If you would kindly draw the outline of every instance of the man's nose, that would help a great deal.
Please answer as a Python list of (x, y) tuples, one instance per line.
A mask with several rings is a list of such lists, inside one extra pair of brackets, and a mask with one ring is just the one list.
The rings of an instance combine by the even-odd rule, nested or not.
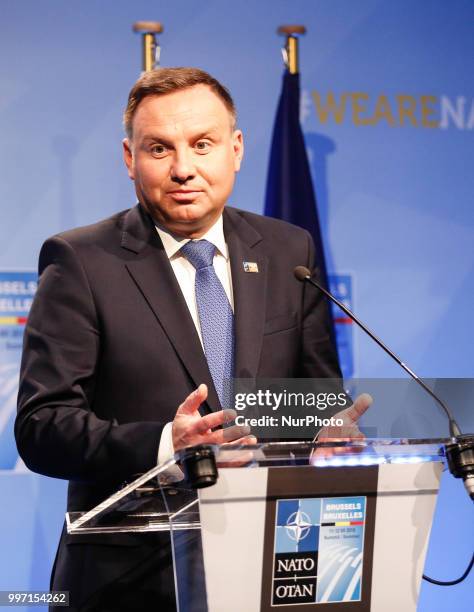
[(185, 183), (195, 177), (195, 170), (191, 154), (188, 150), (176, 150), (171, 168), (171, 180), (180, 183)]

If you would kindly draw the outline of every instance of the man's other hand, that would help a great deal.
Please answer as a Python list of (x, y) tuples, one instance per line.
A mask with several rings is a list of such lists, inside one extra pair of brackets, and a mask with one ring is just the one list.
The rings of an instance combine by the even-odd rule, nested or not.
[[(365, 393), (357, 397), (353, 404), (349, 407), (335, 414), (333, 419), (342, 419), (342, 425), (336, 426), (323, 427), (318, 434), (315, 440), (317, 442), (335, 442), (353, 440), (363, 440), (365, 437), (358, 427), (358, 420), (367, 410), (373, 402), (372, 398), (369, 394)], [(315, 449), (312, 454), (312, 459), (330, 457), (334, 455), (342, 455), (354, 452), (355, 447), (340, 446), (342, 447), (324, 447)]]
[(366, 436), (359, 430), (358, 423), (359, 418), (364, 414), (373, 402), (372, 398), (369, 394), (365, 393), (357, 397), (353, 404), (349, 407), (335, 414), (334, 419), (342, 420), (342, 425), (338, 426), (333, 426), (323, 427), (320, 431), (317, 437), (317, 441), (324, 441), (336, 439), (362, 439)]
[(191, 446), (203, 444), (256, 444), (256, 437), (249, 435), (249, 428), (240, 426), (220, 427), (233, 421), (236, 416), (235, 410), (228, 409), (201, 416), (198, 409), (207, 398), (208, 391), (205, 384), (201, 384), (194, 392), (189, 395), (179, 407), (174, 418), (172, 428), (172, 438), (175, 451)]

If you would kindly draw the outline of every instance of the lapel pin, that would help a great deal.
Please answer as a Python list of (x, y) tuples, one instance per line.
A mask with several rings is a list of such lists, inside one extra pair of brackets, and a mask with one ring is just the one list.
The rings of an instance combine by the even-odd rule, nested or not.
[(258, 264), (255, 262), (250, 262), (244, 261), (243, 263), (243, 267), (245, 272), (254, 273), (258, 273)]

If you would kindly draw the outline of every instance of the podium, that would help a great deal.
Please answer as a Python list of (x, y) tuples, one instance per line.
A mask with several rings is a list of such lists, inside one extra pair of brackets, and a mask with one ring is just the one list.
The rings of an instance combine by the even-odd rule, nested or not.
[[(444, 468), (444, 439), (372, 440), (311, 443), (271, 443), (232, 448), (228, 446), (187, 449), (128, 484), (93, 509), (65, 515), (69, 534), (169, 531), (172, 544), (177, 606), (180, 612), (334, 611), (415, 612), (441, 473)], [(193, 488), (183, 474), (183, 469), (188, 474), (198, 474), (197, 482), (202, 488)], [(216, 465), (217, 480), (211, 476)]]

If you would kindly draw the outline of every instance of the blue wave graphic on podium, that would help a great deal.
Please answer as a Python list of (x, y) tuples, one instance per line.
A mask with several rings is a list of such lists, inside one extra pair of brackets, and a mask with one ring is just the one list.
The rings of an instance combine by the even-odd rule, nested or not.
[(317, 599), (317, 603), (332, 602), (355, 601), (360, 600), (361, 590), (361, 583), (363, 556), (360, 546), (352, 546), (338, 543), (331, 547), (327, 547), (319, 557)]

